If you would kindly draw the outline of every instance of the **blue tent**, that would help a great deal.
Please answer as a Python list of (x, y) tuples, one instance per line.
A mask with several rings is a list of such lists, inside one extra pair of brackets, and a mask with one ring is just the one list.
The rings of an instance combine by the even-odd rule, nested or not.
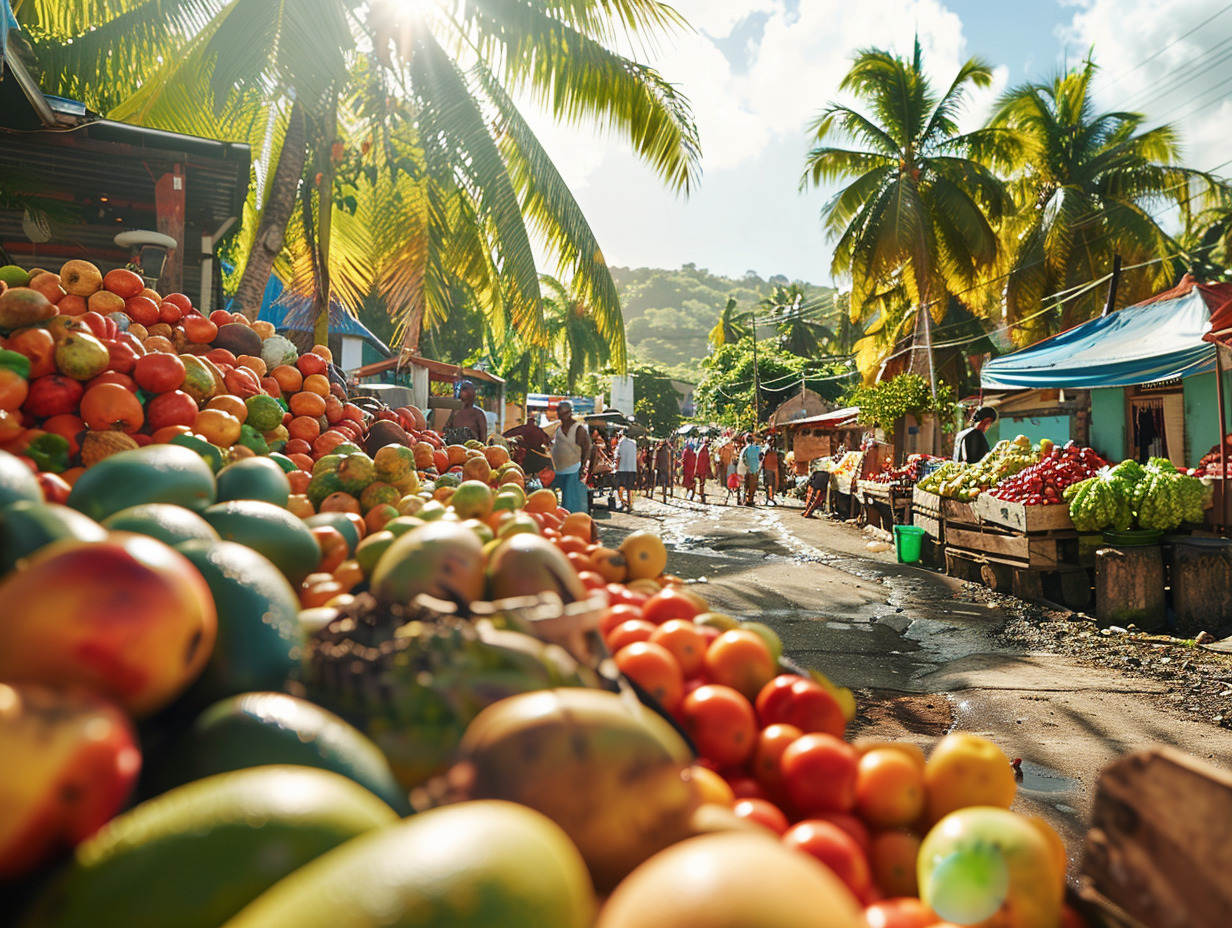
[(1187, 276), (1177, 287), (1135, 305), (1085, 323), (1019, 351), (990, 361), (981, 371), (981, 386), (986, 390), (1126, 387), (1174, 379), (1215, 370), (1215, 347), (1202, 339), (1210, 330), (1212, 315), (1232, 301), (1232, 284), (1199, 285)]

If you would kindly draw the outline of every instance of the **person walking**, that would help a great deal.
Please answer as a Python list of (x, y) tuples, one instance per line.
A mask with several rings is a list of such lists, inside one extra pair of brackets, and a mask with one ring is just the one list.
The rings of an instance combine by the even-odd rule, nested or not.
[(812, 459), (808, 481), (805, 508), (802, 514), (803, 518), (812, 518), (814, 511), (822, 504), (826, 497), (830, 474), (824, 467), (825, 457), (820, 457)]
[(691, 500), (694, 496), (694, 477), (696, 461), (696, 452), (691, 441), (685, 444), (681, 457), (681, 466), (682, 486), (686, 491), (686, 498)]
[(763, 480), (767, 497), (767, 504), (771, 506), (777, 506), (775, 495), (777, 491), (779, 478), (779, 454), (771, 437), (767, 442), (763, 458)]
[(694, 473), (696, 491), (701, 503), (706, 504), (706, 483), (713, 475), (711, 468), (711, 455), (709, 442), (703, 440), (698, 449)]
[(732, 472), (734, 453), (735, 449), (733, 437), (727, 436), (720, 442), (718, 458), (718, 478), (721, 484), (727, 485), (729, 476)]
[(655, 485), (661, 488), (663, 501), (666, 505), (669, 488), (671, 489), (673, 464), (672, 457), (672, 449), (666, 440), (661, 439), (656, 446), (654, 456)]
[(746, 465), (745, 484), (745, 496), (744, 505), (751, 507), (755, 505), (755, 495), (762, 465), (762, 449), (755, 436), (751, 434), (747, 436), (748, 442), (740, 455)]
[(560, 491), (561, 505), (570, 512), (588, 512), (587, 491), (580, 478), (582, 463), (589, 459), (590, 438), (584, 423), (573, 419), (571, 402), (563, 401), (556, 406), (559, 422), (551, 447), (553, 466), (556, 475), (551, 487)]
[(619, 434), (615, 450), (615, 481), (618, 504), (618, 508), (631, 513), (638, 468), (638, 450), (635, 442), (623, 429)]

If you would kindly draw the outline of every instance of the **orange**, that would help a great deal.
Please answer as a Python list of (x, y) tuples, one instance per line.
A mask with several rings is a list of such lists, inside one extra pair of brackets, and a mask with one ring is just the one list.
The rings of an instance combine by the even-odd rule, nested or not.
[(631, 533), (621, 544), (619, 550), (625, 557), (628, 567), (628, 575), (630, 579), (654, 578), (663, 573), (667, 563), (667, 551), (661, 539), (652, 533), (643, 531)]
[(248, 414), (248, 408), (244, 401), (237, 396), (230, 394), (223, 394), (210, 399), (206, 405), (206, 409), (218, 409), (234, 416), (242, 424), (246, 421)]
[(136, 394), (122, 385), (113, 383), (101, 383), (87, 389), (82, 396), (80, 403), (80, 415), (89, 429), (98, 431), (119, 430), (129, 433), (136, 433), (144, 423), (144, 410)]
[(294, 394), (288, 400), (289, 408), (293, 416), (306, 416), (315, 419), (325, 414), (326, 410), (326, 402), (323, 397), (313, 392), (302, 391)]
[(303, 381), (303, 376), (299, 370), (293, 366), (284, 364), (276, 367), (270, 372), (270, 376), (276, 381), (284, 394), (295, 393), (301, 389)]
[(874, 749), (861, 756), (857, 770), (856, 795), (856, 809), (865, 822), (874, 827), (890, 828), (911, 826), (919, 817), (924, 807), (924, 785), (923, 772), (907, 754), (889, 749)]
[(322, 374), (312, 374), (304, 378), (302, 386), (302, 390), (317, 394), (323, 397), (328, 396), (330, 393), (328, 378)]
[(725, 806), (729, 806), (736, 800), (731, 787), (720, 775), (708, 768), (697, 765), (686, 768), (685, 776), (693, 782), (703, 803), (713, 803)]
[(237, 361), (239, 365), (249, 368), (258, 374), (258, 376), (263, 377), (267, 374), (268, 370), (266, 362), (260, 357), (245, 354), (237, 357)]
[(789, 745), (802, 736), (803, 732), (795, 726), (781, 723), (767, 726), (758, 735), (750, 765), (751, 772), (758, 782), (769, 791), (776, 794), (782, 790), (781, 758), (783, 753)]
[(497, 445), (490, 445), (483, 448), (483, 453), (491, 468), (497, 468), (511, 459), (509, 453), (504, 447)]
[(323, 358), (327, 361), (332, 361), (333, 357), (331, 349), (326, 346), (321, 344), (315, 344), (310, 352)]
[(737, 691), (722, 685), (707, 684), (696, 688), (685, 697), (681, 709), (681, 715), (684, 726), (702, 756), (720, 767), (734, 766), (742, 763), (750, 757), (755, 746), (757, 733), (755, 714), (751, 703)]
[(361, 508), (359, 501), (353, 496), (341, 491), (328, 495), (319, 506), (318, 512), (339, 512), (360, 514)]
[(634, 643), (648, 641), (656, 626), (639, 619), (631, 619), (613, 627), (607, 635), (605, 640), (609, 651), (614, 653)]
[(555, 492), (549, 489), (544, 488), (531, 493), (527, 498), (523, 510), (529, 513), (555, 513), (557, 502)]
[(231, 447), (241, 436), (242, 424), (236, 416), (217, 408), (213, 409), (208, 408), (199, 412), (194, 423), (193, 431), (199, 434), (212, 444), (226, 448)]
[(1015, 797), (1016, 787), (1013, 770), (1008, 759), (998, 746), (987, 740), (971, 734), (958, 732), (947, 735), (938, 742), (929, 758), (924, 771), (924, 781), (926, 796), (926, 818), (931, 825), (949, 813), (968, 806), (994, 806), (1008, 809)]
[(571, 513), (565, 517), (561, 528), (562, 534), (579, 538), (589, 543), (595, 536), (594, 522), (588, 514), (583, 512)]
[(316, 418), (305, 416), (298, 416), (291, 421), (287, 427), (288, 434), (292, 439), (307, 442), (312, 442), (317, 439), (320, 434), (320, 424)]
[(675, 712), (683, 696), (683, 674), (671, 653), (661, 646), (648, 641), (631, 643), (614, 654), (614, 661), (621, 672), (634, 681), (669, 712)]
[(751, 701), (755, 700), (763, 687), (776, 677), (777, 663), (760, 635), (749, 630), (737, 629), (723, 632), (709, 646), (705, 654), (704, 663), (706, 674), (713, 682), (732, 687)]
[(11, 411), (17, 411), (26, 400), (29, 388), (29, 381), (15, 370), (11, 368), (0, 368), (0, 410)]
[[(707, 643), (701, 631), (691, 621), (682, 619), (671, 619), (657, 627), (649, 640), (666, 648), (677, 661), (686, 679), (696, 676), (702, 669)], [(656, 624), (652, 619), (646, 619)]]
[(446, 446), (445, 450), (448, 462), (450, 467), (459, 466), (465, 463), (468, 457), (468, 449), (462, 445), (453, 444)]
[(601, 574), (608, 582), (619, 583), (626, 579), (628, 572), (627, 562), (622, 554), (614, 549), (599, 546), (590, 552), (591, 560), (595, 563), (597, 572)]

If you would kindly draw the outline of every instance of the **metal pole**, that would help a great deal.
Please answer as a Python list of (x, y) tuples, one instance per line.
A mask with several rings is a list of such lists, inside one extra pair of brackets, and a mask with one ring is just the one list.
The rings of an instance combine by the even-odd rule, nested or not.
[(1101, 318), (1106, 316), (1114, 310), (1122, 264), (1122, 260), (1120, 255), (1115, 255), (1109, 285), (1106, 303), (1101, 313)]
[(752, 339), (752, 350), (754, 369), (753, 413), (754, 417), (753, 430), (756, 431), (759, 424), (759, 412), (760, 400), (759, 377), (757, 354), (757, 340), (755, 307), (750, 312), (752, 323), (751, 335)]
[(1223, 356), (1225, 349), (1222, 344), (1216, 342), (1216, 386), (1219, 423), (1220, 475), (1220, 526), (1226, 531), (1228, 524), (1228, 488), (1227, 471), (1228, 463), (1225, 436), (1226, 429), (1225, 404)]

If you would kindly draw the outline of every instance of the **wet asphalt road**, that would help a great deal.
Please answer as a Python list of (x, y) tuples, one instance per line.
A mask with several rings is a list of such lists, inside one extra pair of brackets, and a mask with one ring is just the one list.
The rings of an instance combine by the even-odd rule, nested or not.
[(712, 503), (704, 506), (678, 495), (665, 503), (637, 498), (633, 514), (594, 512), (604, 544), (615, 544), (632, 530), (653, 530), (662, 536), (669, 546), (669, 571), (690, 580), (715, 610), (767, 623), (782, 637), (786, 655), (798, 664), (819, 670), (857, 693), (858, 712), (852, 734), (914, 741), (925, 747), (947, 730), (967, 730), (995, 740), (1011, 758), (1021, 758), (1023, 774), (1018, 808), (1048, 818), (1065, 837), (1075, 872), (1098, 769), (1125, 752), (1164, 743), (1232, 771), (1232, 732), (1192, 718), (1169, 701), (1166, 685), (1048, 651), (1027, 651), (1008, 646), (996, 635), (1008, 619), (1032, 615), (1027, 604), (924, 568), (897, 564), (893, 552), (869, 551), (870, 538), (853, 526), (824, 517), (804, 520), (797, 500), (751, 509)]

